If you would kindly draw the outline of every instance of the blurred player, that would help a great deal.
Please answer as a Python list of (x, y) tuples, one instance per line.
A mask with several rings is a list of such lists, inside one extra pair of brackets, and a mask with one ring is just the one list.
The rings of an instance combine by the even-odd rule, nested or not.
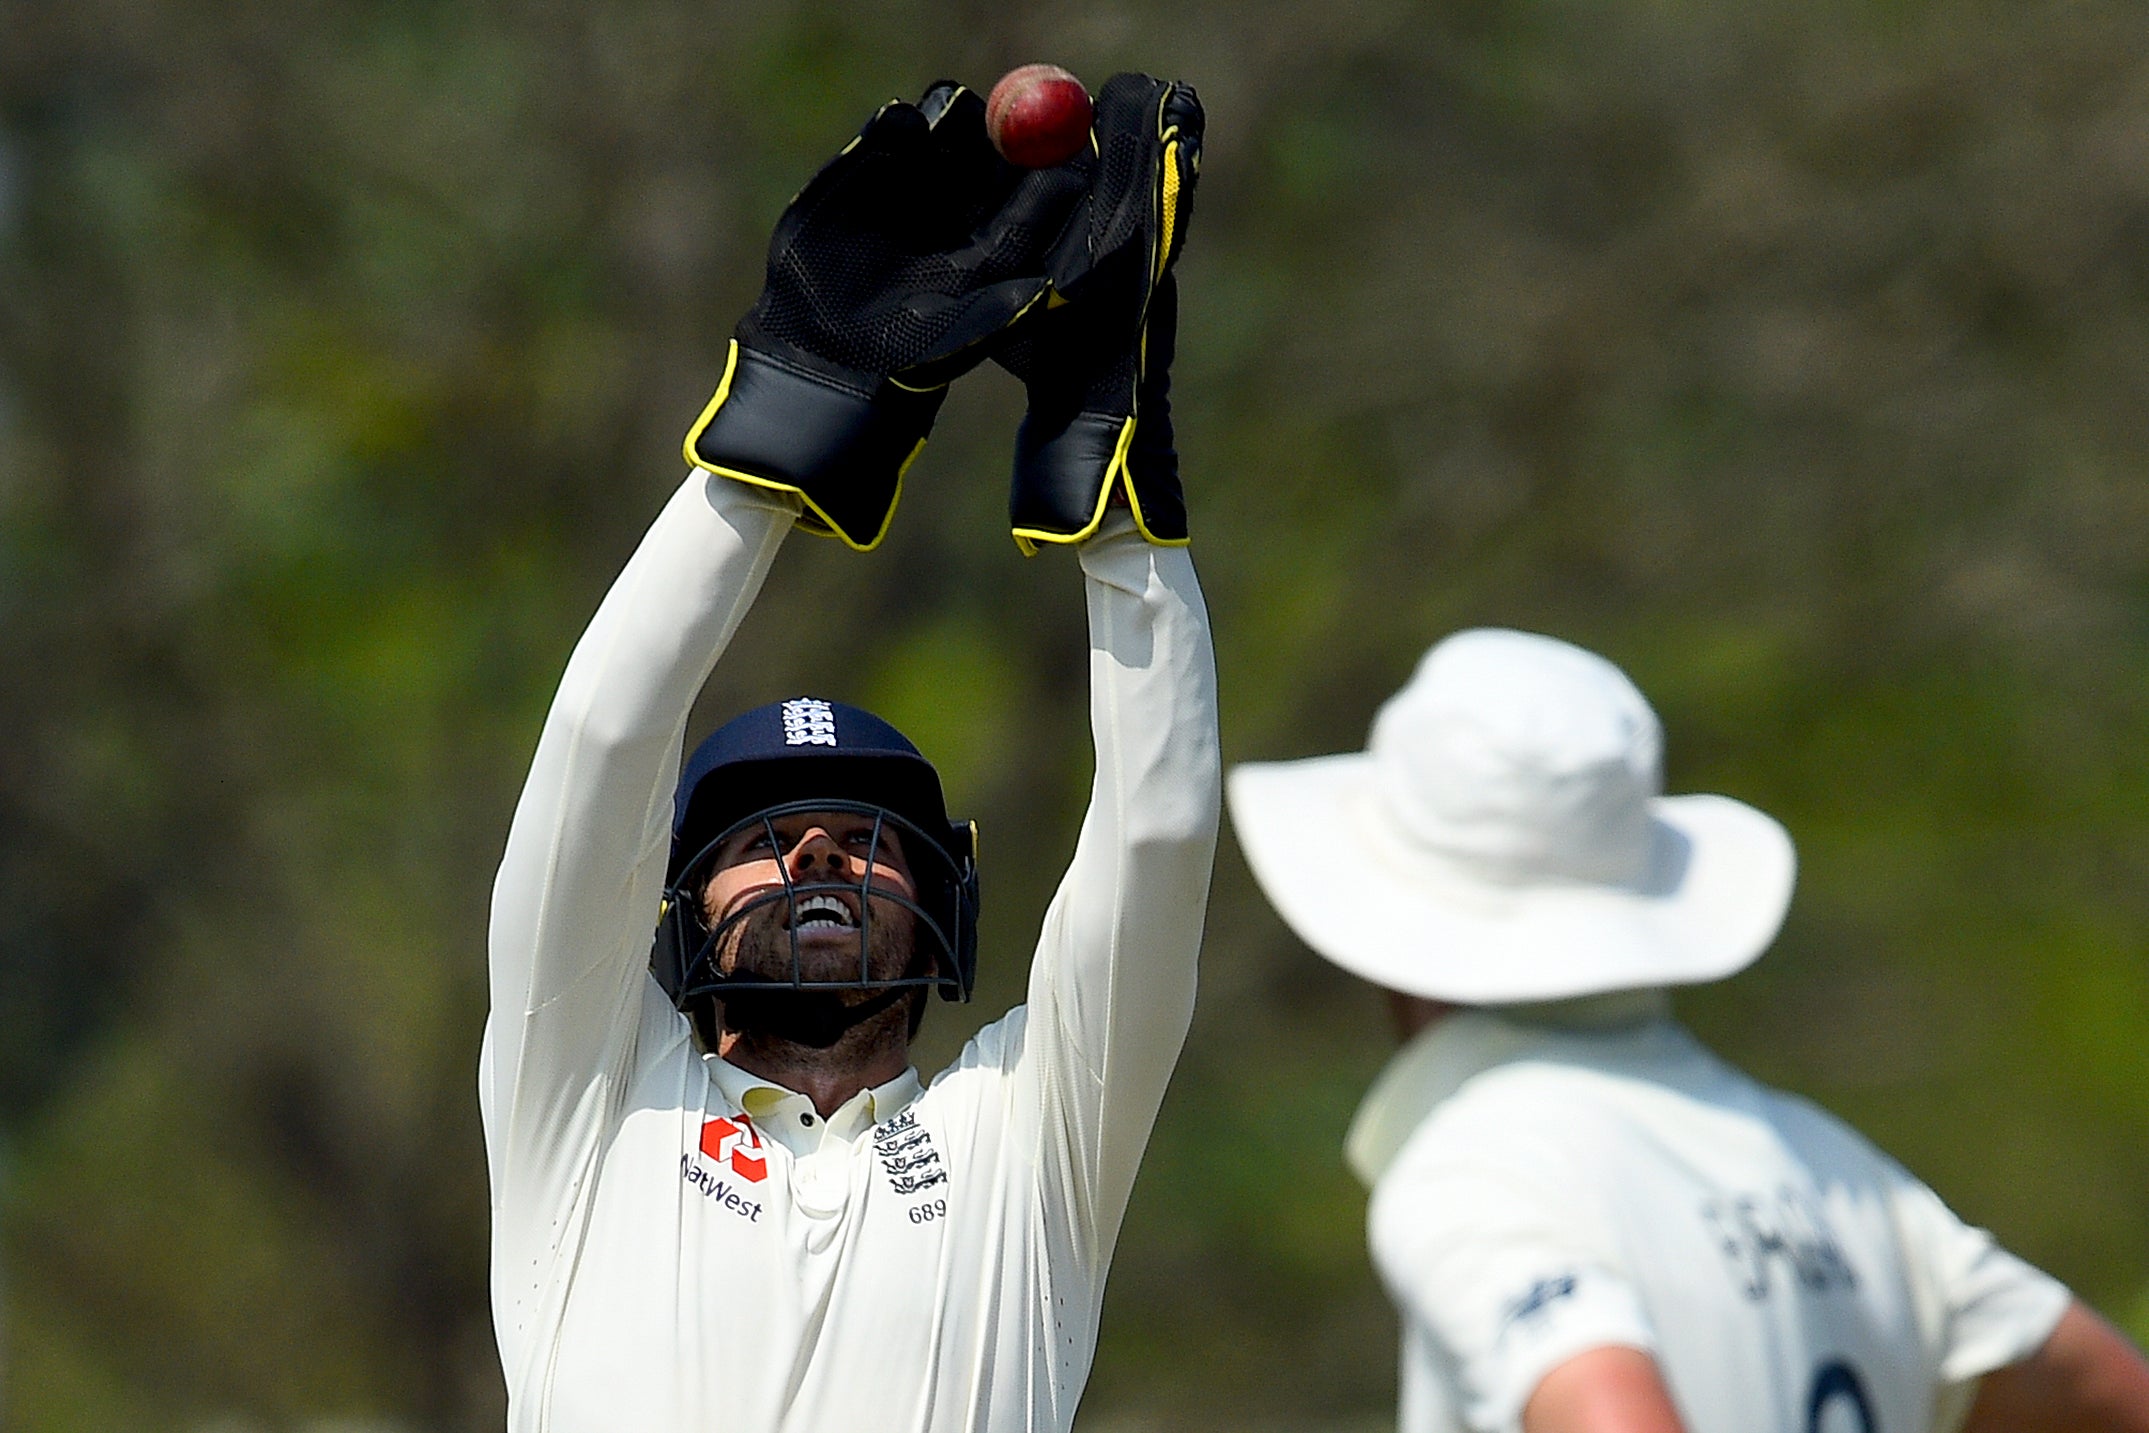
[[(490, 932), (491, 1009), (480, 1072), (493, 1208), (492, 1291), (512, 1428), (527, 1433), (1067, 1429), (1091, 1365), (1106, 1270), (1139, 1161), (1190, 1018), (1220, 788), (1211, 640), (1185, 537), (1166, 393), (1174, 260), (1192, 191), (1202, 114), (1187, 87), (1125, 74), (1098, 96), (1099, 151), (1052, 172), (1018, 172), (991, 152), (976, 95), (939, 85), (917, 106), (890, 103), (792, 202), (775, 232), (763, 295), (737, 330), (722, 384), (687, 439), (695, 470), (662, 511), (577, 644), (544, 727), (497, 877)], [(1031, 405), (1017, 444), (1012, 512), (1022, 541), (1076, 546), (1087, 606), (1095, 775), (1088, 815), (1032, 957), (1027, 1003), (981, 1031), (927, 1090), (908, 1055), (930, 993), (966, 1000), (974, 966), (976, 878), (972, 829), (948, 818), (936, 770), (894, 727), (853, 706), (801, 696), (727, 722), (681, 766), (688, 711), (795, 523), (867, 548), (878, 542), (949, 381), (990, 354), (1026, 381)]]
[(1958, 1220), (1931, 1191), (1851, 1130), (1811, 1104), (1760, 1085), (1706, 1051), (1670, 1016), (1667, 987), (1727, 977), (1753, 961), (1776, 935), (1794, 884), (1793, 845), (1775, 820), (1721, 795), (1662, 796), (1658, 718), (1622, 672), (1592, 653), (1535, 634), (1475, 629), (1441, 642), (1376, 717), (1366, 752), (1234, 768), (1228, 788), (1235, 829), (1260, 884), (1295, 932), (1325, 958), (1384, 989), (1406, 1043), (1365, 1099), (1346, 1140), (1349, 1164), (1372, 1188), (1369, 1235), (1377, 1270), (1402, 1314), (1402, 1433), (1945, 1433), (2141, 1433), (2149, 1428), (2149, 1365), (2061, 1286)]

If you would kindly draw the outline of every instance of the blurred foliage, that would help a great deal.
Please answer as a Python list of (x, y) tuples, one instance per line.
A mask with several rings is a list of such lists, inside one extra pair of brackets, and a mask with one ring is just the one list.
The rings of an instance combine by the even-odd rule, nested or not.
[[(1779, 814), (1801, 842), (1802, 890), (1778, 950), (1746, 977), (1681, 998), (1697, 1029), (1730, 1056), (1847, 1114), (2009, 1243), (2149, 1334), (2149, 391), (2149, 11), (2112, 0), (1504, 0), (1029, 4), (487, 0), (0, 0), (0, 920), (0, 1409), (22, 1430), (483, 1430), (501, 1418), (484, 1283), (485, 1196), (473, 1098), (487, 882), (537, 724), (575, 632), (681, 469), (677, 453), (784, 199), (884, 96), (1049, 57), (1096, 81), (1130, 66), (1192, 79), (1212, 115), (1176, 385), (1198, 554), (1216, 621), (1231, 760), (1348, 749), (1430, 640), (1473, 622), (1544, 629), (1601, 649), (1630, 669), (1666, 717), (1673, 789), (1727, 791)], [(1083, 1426), (1095, 1430), (1380, 1427), (1392, 1402), (1393, 1322), (1367, 1270), (1340, 1129), (1387, 1047), (1376, 1001), (1293, 944), (1225, 841), (1198, 1018), (1123, 1239)], [(1078, 584), (1064, 559), (1021, 560), (1004, 535), (1000, 481), (1020, 394), (990, 371), (955, 393), (888, 546), (870, 558), (795, 540), (708, 695), (704, 718), (802, 688), (882, 707), (946, 762), (956, 802), (985, 825), (987, 968), (979, 1005), (928, 1025), (926, 1069), (1018, 994), (1033, 925), (1071, 843), (1086, 778)]]

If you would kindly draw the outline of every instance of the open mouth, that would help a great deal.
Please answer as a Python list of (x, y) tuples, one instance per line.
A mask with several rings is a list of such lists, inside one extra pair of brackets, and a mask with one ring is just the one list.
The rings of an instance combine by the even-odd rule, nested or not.
[(848, 906), (834, 895), (816, 894), (797, 899), (791, 928), (800, 934), (850, 932), (858, 929), (858, 922)]

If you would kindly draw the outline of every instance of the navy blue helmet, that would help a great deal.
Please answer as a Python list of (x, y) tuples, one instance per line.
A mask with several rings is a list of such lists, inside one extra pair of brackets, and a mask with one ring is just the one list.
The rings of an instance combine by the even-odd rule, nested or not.
[[(686, 1010), (704, 999), (755, 991), (829, 992), (847, 989), (885, 990), (891, 1000), (903, 990), (931, 986), (948, 1000), (968, 1000), (974, 976), (978, 894), (974, 824), (949, 820), (937, 771), (899, 730), (863, 708), (802, 696), (752, 709), (717, 728), (686, 760), (676, 792), (666, 888), (652, 955), (652, 971), (676, 1007)], [(917, 887), (915, 901), (874, 886), (873, 899), (907, 905), (916, 919), (919, 957), (901, 977), (874, 979), (867, 968), (864, 938), (856, 978), (804, 980), (794, 935), (790, 980), (725, 976), (715, 965), (723, 934), (752, 911), (776, 901), (791, 902), (794, 931), (798, 900), (819, 892), (845, 890), (869, 913), (865, 876), (854, 882), (792, 882), (784, 862), (784, 885), (734, 911), (712, 930), (705, 919), (701, 895), (723, 844), (738, 831), (779, 818), (806, 811), (845, 811), (872, 817), (876, 856), (885, 832), (894, 831)]]

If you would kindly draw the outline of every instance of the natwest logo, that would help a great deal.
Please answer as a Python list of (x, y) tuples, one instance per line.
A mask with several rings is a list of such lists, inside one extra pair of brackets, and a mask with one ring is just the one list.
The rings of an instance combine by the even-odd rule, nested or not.
[(704, 1155), (720, 1164), (728, 1163), (733, 1172), (744, 1181), (758, 1183), (766, 1178), (767, 1160), (762, 1151), (762, 1143), (749, 1118), (742, 1114), (731, 1117), (718, 1117), (705, 1123), (701, 1133), (700, 1146)]

